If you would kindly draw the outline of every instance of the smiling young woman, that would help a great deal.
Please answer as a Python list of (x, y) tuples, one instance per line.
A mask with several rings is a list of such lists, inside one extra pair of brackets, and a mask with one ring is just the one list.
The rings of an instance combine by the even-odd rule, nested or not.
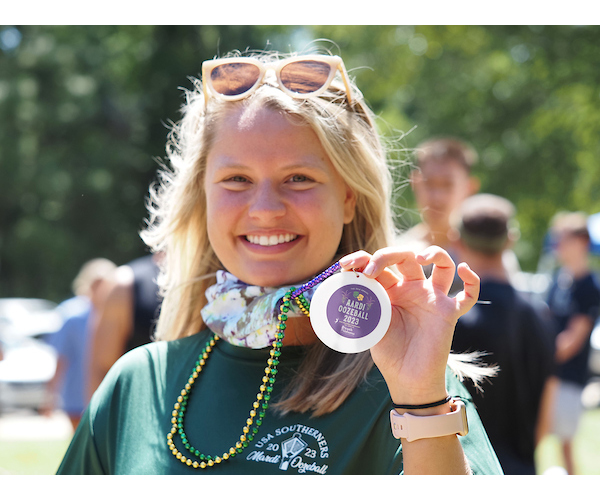
[[(479, 279), (464, 263), (457, 270), (465, 285), (463, 293), (451, 299), (447, 294), (456, 267), (446, 252), (435, 246), (419, 255), (388, 246), (392, 239), (391, 174), (372, 114), (348, 77), (339, 56), (280, 57), (277, 53), (220, 59), (203, 64), (203, 80), (188, 94), (183, 119), (173, 131), (168, 146), (170, 166), (161, 172), (161, 185), (151, 193), (149, 226), (141, 235), (154, 251), (165, 252), (159, 281), (164, 298), (156, 332), (157, 342), (124, 356), (111, 371), (95, 395), (60, 468), (60, 473), (169, 474), (295, 474), (502, 473), (466, 389), (447, 366), (454, 325), (477, 300)], [(334, 351), (319, 341), (307, 317), (314, 289), (339, 270), (356, 270), (381, 284), (391, 303), (390, 326), (382, 340), (368, 351), (355, 354)], [(434, 264), (433, 276), (426, 280), (421, 266)], [(406, 435), (400, 422), (410, 422), (412, 432)]]

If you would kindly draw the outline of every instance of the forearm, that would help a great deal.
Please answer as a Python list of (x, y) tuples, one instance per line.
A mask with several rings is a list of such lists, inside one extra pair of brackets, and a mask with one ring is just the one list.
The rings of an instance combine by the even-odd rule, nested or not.
[(465, 454), (457, 436), (453, 435), (436, 438), (428, 438), (409, 442), (403, 439), (402, 443), (404, 462), (404, 475), (467, 475), (471, 473)]
[(42, 414), (50, 414), (57, 408), (57, 400), (59, 397), (59, 387), (63, 380), (66, 362), (62, 356), (58, 356), (55, 373), (51, 380), (47, 384), (44, 399), (41, 410)]
[(556, 361), (560, 363), (564, 363), (576, 355), (583, 347), (588, 340), (593, 326), (593, 322), (588, 316), (582, 315), (577, 315), (570, 320), (566, 329), (559, 333), (556, 339)]

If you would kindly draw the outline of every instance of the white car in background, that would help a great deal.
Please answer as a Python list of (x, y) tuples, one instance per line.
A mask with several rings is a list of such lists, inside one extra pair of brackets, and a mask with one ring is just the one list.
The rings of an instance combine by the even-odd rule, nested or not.
[(57, 360), (56, 352), (44, 341), (44, 337), (58, 330), (62, 324), (62, 319), (56, 308), (57, 304), (48, 300), (29, 298), (2, 298), (0, 304), (0, 412), (12, 409), (39, 409), (45, 398), (46, 386), (55, 373)]

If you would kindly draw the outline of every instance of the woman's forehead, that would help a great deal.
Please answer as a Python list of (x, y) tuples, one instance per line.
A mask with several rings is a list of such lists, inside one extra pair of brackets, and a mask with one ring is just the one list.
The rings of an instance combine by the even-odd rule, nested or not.
[(303, 119), (298, 116), (293, 116), (289, 113), (283, 110), (258, 102), (251, 102), (245, 105), (238, 105), (230, 106), (228, 110), (224, 111), (222, 118), (217, 125), (217, 129), (223, 126), (242, 132), (254, 128), (258, 122), (271, 121), (275, 120), (281, 122), (283, 120), (292, 125), (302, 126), (307, 124)]

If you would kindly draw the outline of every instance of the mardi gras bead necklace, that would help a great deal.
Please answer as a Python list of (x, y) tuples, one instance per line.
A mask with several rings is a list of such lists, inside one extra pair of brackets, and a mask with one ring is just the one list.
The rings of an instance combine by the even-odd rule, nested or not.
[[(296, 289), (292, 287), (283, 297), (279, 309), (277, 329), (260, 387), (238, 441), (225, 452), (219, 455), (209, 455), (202, 453), (190, 443), (184, 429), (185, 414), (191, 393), (195, 383), (216, 343), (219, 339), (218, 335), (213, 335), (204, 347), (184, 388), (179, 395), (173, 408), (171, 422), (172, 426), (167, 436), (167, 444), (175, 458), (190, 467), (203, 469), (223, 463), (242, 453), (258, 432), (264, 418), (266, 414), (278, 371), (279, 360), (289, 312), (293, 300), (306, 316), (310, 316), (310, 306), (303, 293), (317, 285), (341, 269), (340, 263), (336, 263), (314, 278)], [(178, 436), (185, 450), (181, 451), (176, 447), (174, 440)]]

